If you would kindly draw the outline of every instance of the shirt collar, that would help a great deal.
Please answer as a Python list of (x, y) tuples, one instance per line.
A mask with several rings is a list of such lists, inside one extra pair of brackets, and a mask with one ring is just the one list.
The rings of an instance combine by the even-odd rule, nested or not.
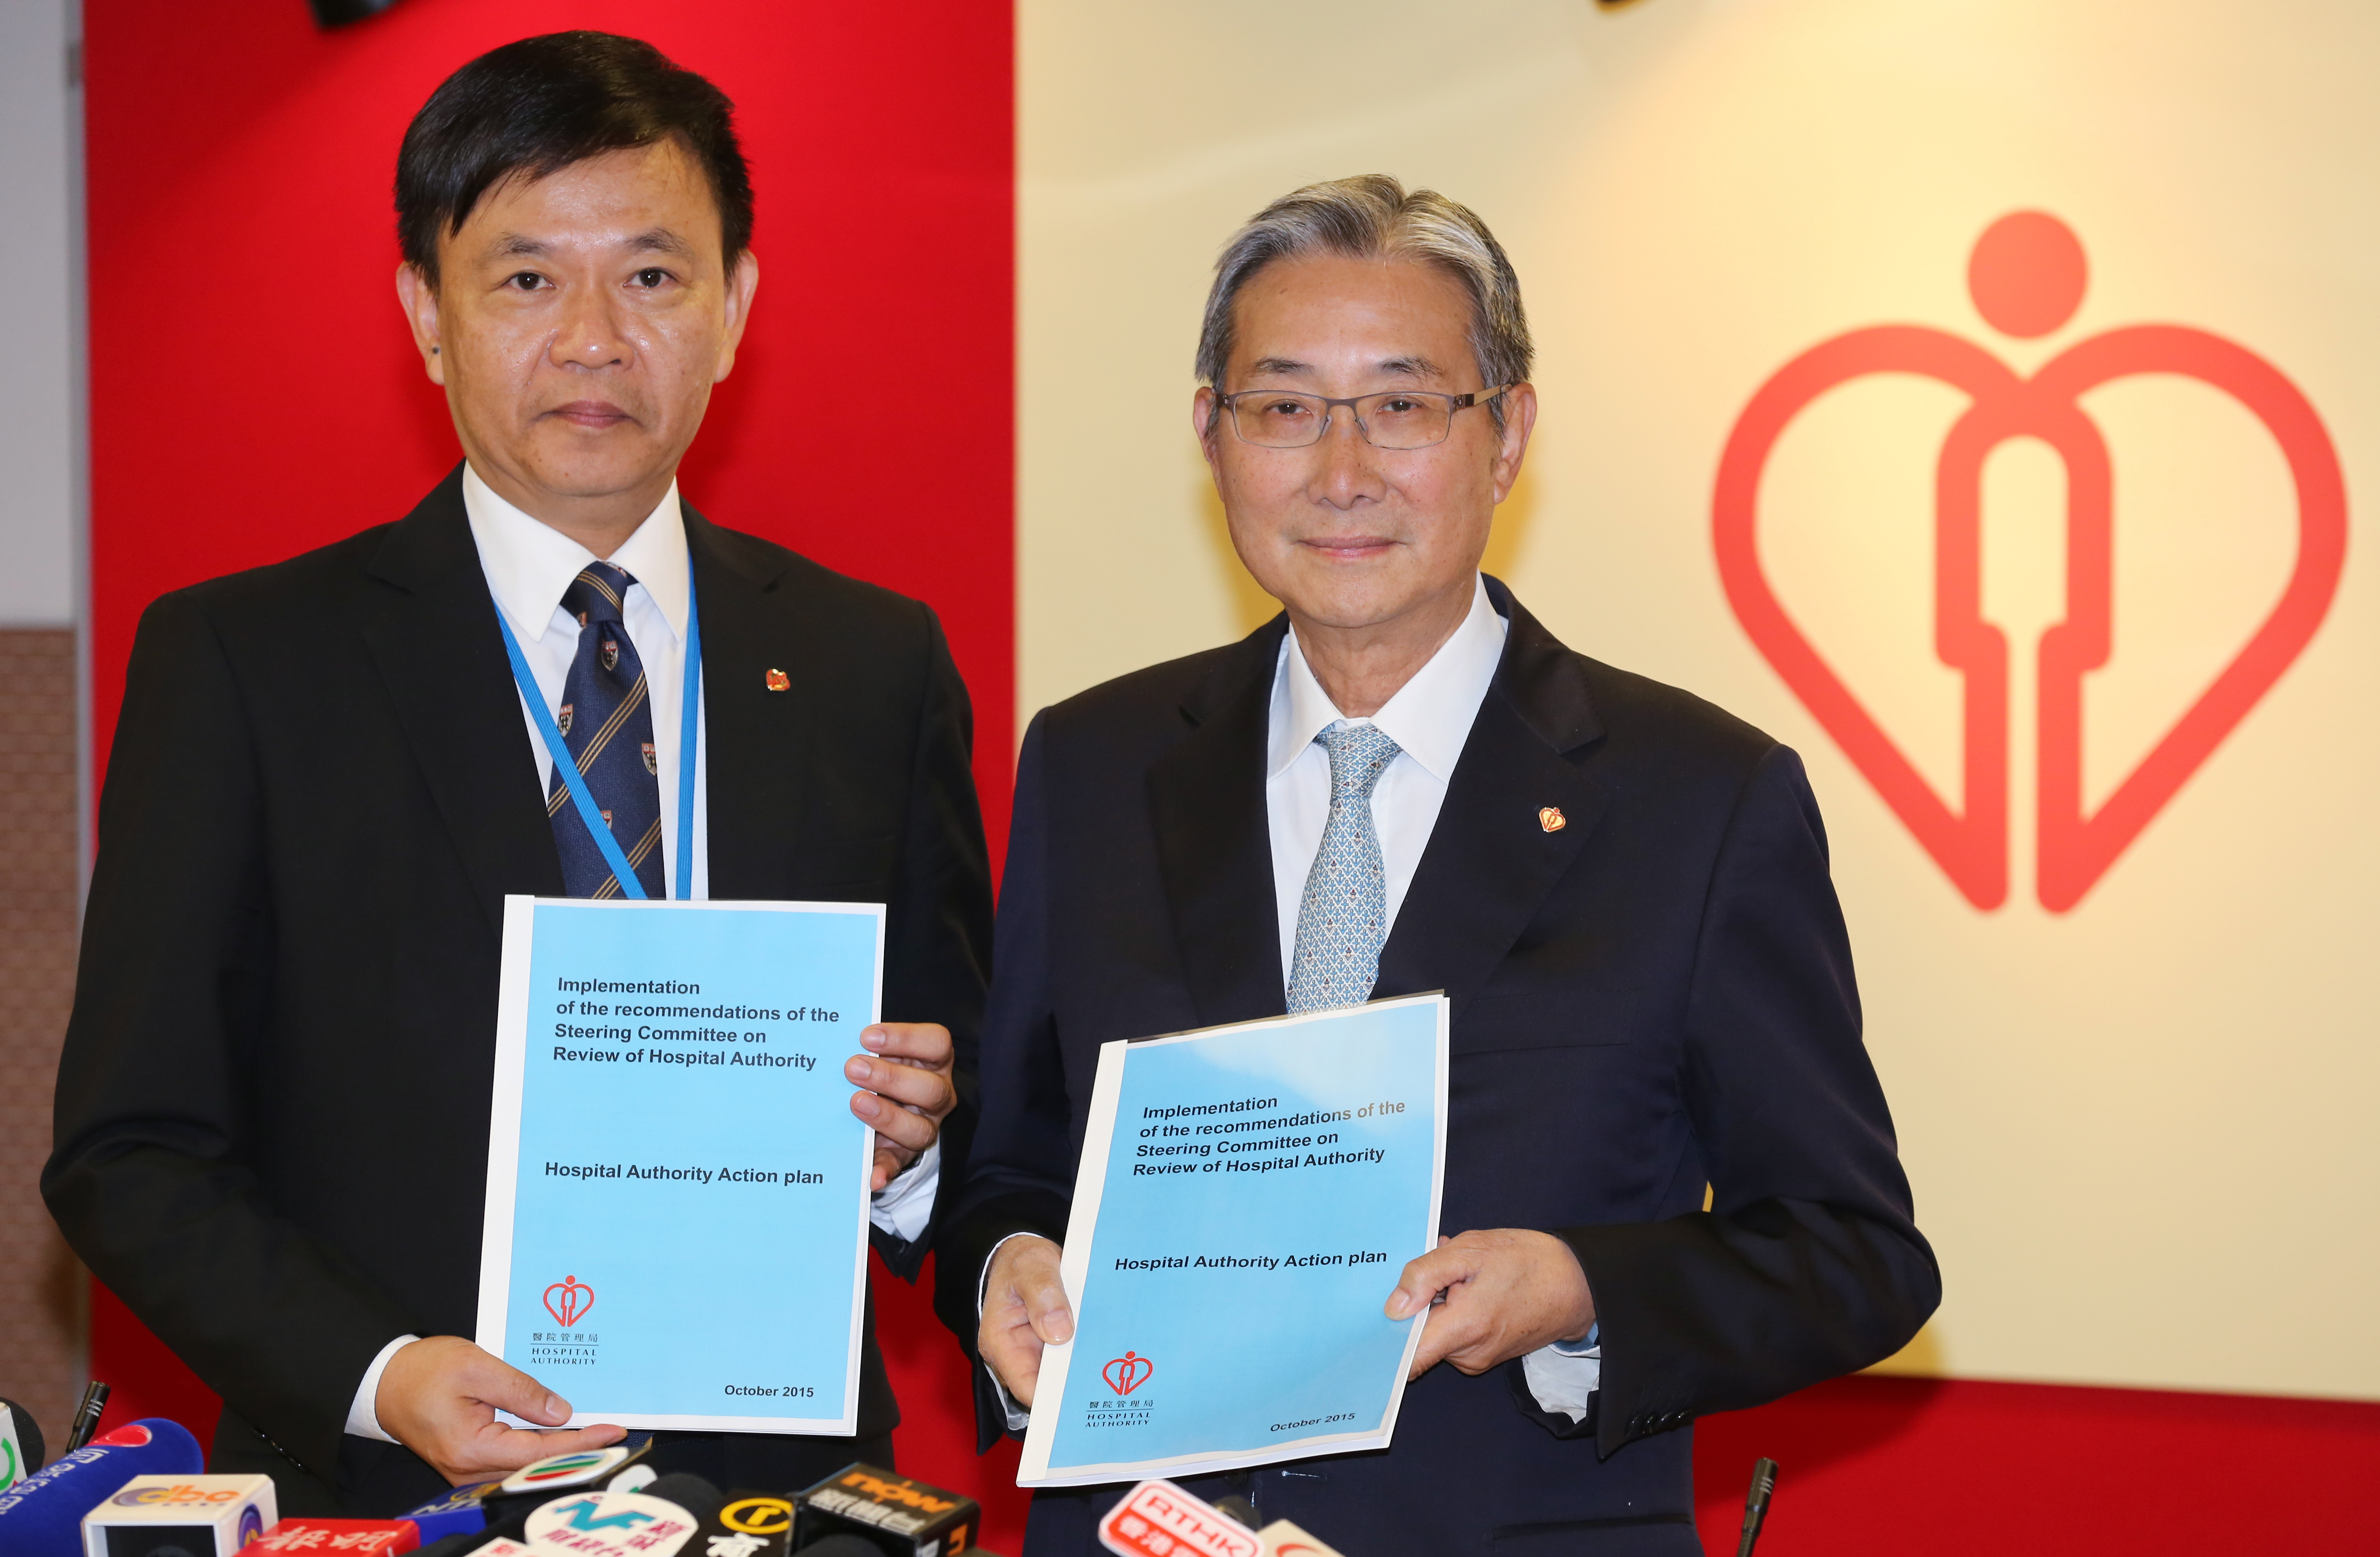
[[(565, 590), (595, 554), (577, 541), (518, 509), (489, 487), (467, 463), (462, 486), (468, 518), (492, 594), (516, 634), (534, 642), (552, 626)], [(608, 561), (631, 575), (646, 590), (680, 642), (684, 641), (690, 589), (689, 564), (678, 491), (674, 481), (654, 511)]]
[[(1508, 625), (1489, 602), (1483, 582), (1475, 579), (1472, 607), (1453, 634), (1369, 721), (1442, 784), (1449, 781), (1502, 655)], [(1298, 758), (1319, 733), (1343, 717), (1313, 675), (1293, 628), (1286, 635), (1277, 667), (1268, 739), (1268, 775), (1276, 774)]]

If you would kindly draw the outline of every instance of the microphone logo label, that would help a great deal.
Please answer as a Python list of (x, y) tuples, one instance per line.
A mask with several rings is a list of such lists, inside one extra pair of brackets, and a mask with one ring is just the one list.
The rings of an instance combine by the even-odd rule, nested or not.
[[(2074, 907), (2293, 663), (2323, 622), (2340, 581), (2348, 526), (2340, 461), (2320, 418), (2302, 392), (2275, 366), (2233, 341), (2185, 324), (2123, 325), (2069, 346), (2027, 375), (1982, 345), (1926, 325), (1886, 325), (1852, 330), (1803, 351), (1759, 386), (1730, 432), (1719, 463), (1712, 510), (1715, 557), (1729, 603), (1753, 642), (1962, 895), (1982, 912), (2004, 904), (2010, 879), (2010, 645), (2007, 633), (1984, 615), (1982, 497), (1986, 459), (2010, 439), (2037, 439), (2058, 456), (2067, 476), (2064, 612), (2036, 644), (2035, 886), (2042, 906), (2059, 914)], [(2085, 801), (2085, 679), (2121, 648), (2115, 613), (2116, 498), (2111, 449), (2082, 398), (2102, 386), (2151, 374), (2191, 379), (2223, 394), (2263, 427), (2284, 457), (2294, 490), (2294, 512), (2268, 516), (2295, 532), (2295, 562), (2277, 600), (2223, 666), (2094, 809)], [(1949, 432), (1934, 467), (1934, 651), (1962, 680), (1961, 794), (1946, 798), (1789, 614), (1760, 558), (1760, 483), (1777, 443), (1803, 412), (1828, 392), (1880, 374), (1935, 379), (1971, 401)], [(1982, 318), (2003, 335), (2030, 341), (2065, 327), (2083, 300), (2088, 269), (2080, 238), (2056, 216), (2032, 210), (2001, 217), (1980, 237), (1969, 259), (1969, 291)]]
[(592, 1308), (595, 1301), (595, 1292), (591, 1285), (578, 1282), (575, 1275), (566, 1275), (564, 1281), (551, 1285), (545, 1289), (543, 1295), (544, 1307), (564, 1328), (571, 1328)]
[(1147, 1358), (1128, 1350), (1123, 1356), (1110, 1360), (1102, 1370), (1102, 1377), (1117, 1396), (1127, 1396), (1148, 1381), (1153, 1372), (1153, 1364)]

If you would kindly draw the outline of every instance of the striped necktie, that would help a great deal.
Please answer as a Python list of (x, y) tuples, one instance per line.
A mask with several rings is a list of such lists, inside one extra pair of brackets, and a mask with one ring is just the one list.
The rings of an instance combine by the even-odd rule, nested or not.
[[(581, 624), (577, 650), (555, 721), (608, 825), (650, 898), (665, 898), (657, 759), (646, 676), (639, 658), (624, 627), (623, 602), (634, 578), (608, 564), (596, 561), (582, 570), (565, 591), (561, 603)], [(568, 896), (614, 899), (624, 894), (573, 804), (558, 767), (552, 777), (548, 805)]]

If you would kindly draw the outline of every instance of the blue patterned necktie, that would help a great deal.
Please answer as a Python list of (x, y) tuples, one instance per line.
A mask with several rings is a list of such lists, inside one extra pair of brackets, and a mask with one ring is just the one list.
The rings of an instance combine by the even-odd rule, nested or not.
[(1371, 808), (1372, 791), (1401, 748), (1375, 726), (1341, 722), (1315, 736), (1330, 755), (1331, 800), (1323, 837), (1305, 885), (1286, 1004), (1290, 1015), (1355, 1004), (1367, 1001), (1378, 976), (1378, 958), (1387, 934), (1385, 871)]
[[(588, 564), (566, 590), (561, 603), (581, 624), (577, 650), (555, 721), (603, 816), (650, 899), (664, 898), (661, 809), (648, 684), (640, 660), (623, 626), (623, 601), (635, 578), (607, 563)], [(548, 809), (561, 858), (566, 893), (573, 897), (614, 898), (624, 894), (584, 823), (557, 767), (551, 780)]]

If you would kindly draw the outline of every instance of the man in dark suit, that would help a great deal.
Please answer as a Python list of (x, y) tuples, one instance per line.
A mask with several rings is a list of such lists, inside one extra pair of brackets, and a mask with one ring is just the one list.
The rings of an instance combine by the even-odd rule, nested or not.
[[(1876, 1079), (1863, 1048), (1851, 960), (1815, 805), (1794, 754), (1706, 702), (1572, 652), (1478, 568), (1493, 510), (1517, 477), (1536, 411), (1517, 280), (1484, 224), (1444, 198), (1373, 176), (1304, 189), (1259, 213), (1225, 250), (1207, 310), (1194, 419), (1243, 561), (1286, 613), (1240, 643), (1123, 677), (1043, 712), (1026, 737), (980, 1065), (984, 1104), (964, 1192), (942, 1231), (938, 1306), (978, 1357), (983, 1440), (1025, 1420), (1044, 1347), (1074, 1333), (1057, 1264), (1100, 1043), (1442, 988), (1453, 1001), (1443, 1241), (1380, 1293), (1392, 1318), (1431, 1307), (1391, 1449), (1193, 1479), (1205, 1496), (1236, 1495), (1349, 1552), (1694, 1553), (1689, 1423), (1876, 1361), (1907, 1342), (1939, 1298)], [(1027, 1552), (1092, 1551), (1091, 1524), (1119, 1489), (1038, 1494)]]
[[(212, 1465), (273, 1475), (285, 1512), (386, 1514), (548, 1454), (615, 1441), (616, 1425), (543, 1433), (501, 1426), (494, 1411), (560, 1425), (568, 1403), (473, 1344), (504, 896), (629, 896), (624, 865), (644, 895), (887, 903), (883, 1021), (847, 1064), (855, 1113), (877, 1130), (875, 1236), (899, 1271), (915, 1274), (936, 1196), (941, 1129), (957, 1105), (951, 1046), (979, 1022), (990, 925), (989, 870), (970, 774), (971, 712), (931, 611), (708, 521), (678, 500), (674, 472), (735, 354), (756, 289), (751, 192), (724, 96), (640, 42), (576, 32), (512, 43), (458, 70), (415, 118), (399, 156), (400, 294), (430, 377), (444, 387), (467, 460), (404, 518), (288, 562), (166, 595), (143, 616), (100, 812), (100, 845), (43, 1192), (80, 1256), (225, 1401)], [(731, 1485), (784, 1489), (888, 1450), (896, 1410), (871, 1334), (864, 1355), (856, 1439), (665, 1433), (655, 1462)], [(621, 857), (615, 863), (568, 792), (567, 769), (580, 770)], [(694, 603), (699, 602), (699, 722), (682, 724)], [(688, 1249), (688, 1282), (732, 1275), (732, 1251)], [(670, 827), (692, 787), (689, 835)], [(552, 716), (570, 761), (539, 733)]]

